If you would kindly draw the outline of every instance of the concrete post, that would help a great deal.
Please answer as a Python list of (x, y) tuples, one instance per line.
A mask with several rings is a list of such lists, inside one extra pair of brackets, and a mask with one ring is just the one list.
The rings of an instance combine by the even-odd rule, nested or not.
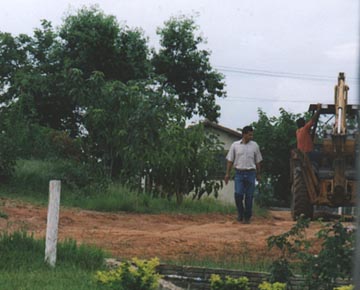
[(49, 184), (49, 199), (47, 221), (46, 237), (45, 254), (45, 262), (49, 264), (51, 267), (55, 267), (56, 259), (57, 242), (58, 232), (59, 212), (60, 202), (61, 180), (51, 180)]

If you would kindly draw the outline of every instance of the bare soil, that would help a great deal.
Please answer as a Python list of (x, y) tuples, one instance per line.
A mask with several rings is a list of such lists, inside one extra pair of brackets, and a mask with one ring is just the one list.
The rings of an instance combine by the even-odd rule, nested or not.
[[(61, 208), (59, 226), (59, 240), (70, 238), (82, 243), (94, 244), (109, 252), (116, 258), (125, 259), (134, 257), (145, 258), (157, 257), (161, 260), (182, 260), (210, 258), (219, 259), (239, 255), (245, 255), (256, 260), (278, 254), (273, 252), (269, 253), (267, 249), (266, 239), (272, 235), (277, 235), (289, 230), (294, 224), (289, 211), (270, 211), (269, 217), (254, 217), (249, 225), (237, 222), (234, 215), (209, 214), (193, 215), (171, 214), (156, 214), (110, 213), (95, 212), (71, 208)], [(40, 238), (45, 237), (47, 214), (47, 208), (9, 199), (0, 198), (0, 212), (7, 214), (8, 218), (0, 218), (0, 231), (6, 230), (11, 231), (21, 229), (34, 233), (35, 237)], [(312, 223), (308, 233), (309, 237), (313, 237), (320, 227), (317, 223)]]

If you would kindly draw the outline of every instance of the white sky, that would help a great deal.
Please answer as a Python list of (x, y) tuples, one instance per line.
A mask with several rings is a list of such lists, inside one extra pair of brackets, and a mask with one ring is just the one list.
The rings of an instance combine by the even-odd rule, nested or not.
[(218, 102), (221, 106), (220, 124), (234, 129), (242, 127), (258, 119), (257, 109), (261, 108), (270, 116), (278, 116), (280, 106), (293, 113), (301, 113), (307, 110), (310, 103), (332, 103), (334, 87), (339, 72), (345, 72), (349, 89), (349, 103), (357, 103), (360, 82), (358, 73), (359, 55), (359, 0), (301, 0), (296, 1), (282, 0), (167, 0), (97, 0), (0, 0), (0, 31), (9, 32), (15, 35), (21, 33), (32, 34), (34, 28), (40, 27), (40, 19), (48, 19), (56, 27), (61, 24), (66, 12), (74, 12), (83, 5), (97, 4), (107, 14), (116, 16), (118, 21), (132, 27), (141, 27), (149, 39), (150, 46), (156, 46), (158, 42), (156, 29), (172, 16), (198, 14), (196, 19), (199, 26), (199, 31), (207, 40), (205, 48), (211, 51), (211, 65), (225, 75), (227, 87), (227, 98)]

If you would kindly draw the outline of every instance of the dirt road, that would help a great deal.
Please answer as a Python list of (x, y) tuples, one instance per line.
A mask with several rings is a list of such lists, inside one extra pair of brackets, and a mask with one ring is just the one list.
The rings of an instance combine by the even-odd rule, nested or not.
[[(114, 257), (123, 258), (130, 258), (135, 257), (144, 258), (159, 257), (162, 261), (178, 259), (207, 258), (220, 259), (237, 255), (244, 255), (258, 259), (269, 255), (266, 245), (266, 237), (279, 234), (290, 229), (294, 223), (291, 219), (290, 212), (286, 211), (271, 211), (268, 218), (254, 217), (251, 224), (243, 224), (235, 221), (235, 215), (206, 214), (193, 216), (173, 214), (162, 214), (158, 215), (119, 213), (104, 213), (75, 209), (61, 208), (60, 212), (59, 239), (71, 238), (81, 242), (94, 244), (112, 253)], [(8, 219), (0, 218), (0, 231), (5, 230), (25, 229), (29, 232), (33, 232), (36, 237), (44, 237), (46, 228), (47, 208), (7, 199), (0, 198), (0, 211), (8, 215)], [(309, 237), (319, 230), (319, 225), (313, 224), (309, 231)]]

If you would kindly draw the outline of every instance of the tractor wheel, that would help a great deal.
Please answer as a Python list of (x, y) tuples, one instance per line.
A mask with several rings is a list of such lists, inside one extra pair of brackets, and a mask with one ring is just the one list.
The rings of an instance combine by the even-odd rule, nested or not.
[(311, 204), (308, 196), (307, 191), (306, 185), (300, 168), (294, 168), (293, 173), (292, 196), (291, 212), (294, 222), (301, 214), (306, 218), (313, 218), (314, 209), (312, 204)]

